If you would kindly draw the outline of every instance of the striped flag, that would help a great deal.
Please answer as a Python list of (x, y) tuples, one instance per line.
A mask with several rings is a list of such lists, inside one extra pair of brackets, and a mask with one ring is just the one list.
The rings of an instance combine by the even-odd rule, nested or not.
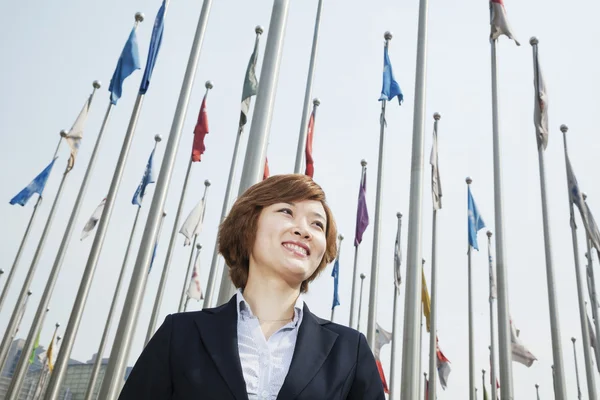
[(375, 347), (374, 354), (377, 366), (384, 389), (385, 393), (389, 394), (389, 390), (382, 365), (380, 359), (380, 351), (383, 346), (391, 342), (392, 338), (392, 333), (385, 330), (377, 322), (376, 326)]
[(447, 387), (449, 375), (451, 371), (450, 362), (446, 357), (441, 350), (439, 346), (439, 340), (436, 335), (436, 351), (437, 365), (438, 375), (442, 389), (446, 389)]
[(200, 277), (199, 270), (200, 257), (197, 255), (193, 268), (193, 270), (189, 285), (187, 292), (187, 297), (195, 299), (198, 301), (204, 299), (201, 287)]

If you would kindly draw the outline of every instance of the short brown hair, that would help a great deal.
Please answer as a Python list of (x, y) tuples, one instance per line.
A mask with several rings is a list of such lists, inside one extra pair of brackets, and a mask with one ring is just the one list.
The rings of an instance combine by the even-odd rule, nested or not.
[(333, 261), (337, 254), (337, 228), (331, 211), (326, 202), (325, 194), (321, 187), (308, 176), (299, 174), (286, 174), (273, 176), (250, 187), (237, 200), (226, 218), (220, 226), (218, 236), (218, 247), (230, 270), (230, 277), (237, 288), (244, 288), (247, 282), (248, 276), (250, 254), (255, 241), (260, 213), (266, 207), (281, 202), (295, 202), (308, 200), (319, 201), (324, 208), (327, 220), (325, 233), (326, 239), (325, 253), (318, 267), (312, 275), (301, 284), (301, 292), (306, 292), (308, 288), (308, 283), (315, 279), (325, 267), (329, 263)]

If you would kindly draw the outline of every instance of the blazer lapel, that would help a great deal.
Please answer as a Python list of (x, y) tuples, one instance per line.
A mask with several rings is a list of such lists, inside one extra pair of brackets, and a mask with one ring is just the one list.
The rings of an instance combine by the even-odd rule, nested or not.
[(295, 398), (308, 384), (318, 372), (325, 361), (333, 346), (337, 338), (337, 334), (322, 327), (321, 325), (330, 321), (320, 320), (311, 313), (305, 304), (303, 319), (299, 331), (290, 368), (279, 393), (277, 399), (287, 400)]
[(240, 360), (239, 356), (237, 334), (237, 308), (236, 297), (234, 296), (228, 303), (220, 307), (206, 310), (202, 313), (198, 313), (196, 324), (200, 332), (201, 337), (206, 349), (229, 388), (237, 400), (247, 400), (246, 384), (244, 379)]

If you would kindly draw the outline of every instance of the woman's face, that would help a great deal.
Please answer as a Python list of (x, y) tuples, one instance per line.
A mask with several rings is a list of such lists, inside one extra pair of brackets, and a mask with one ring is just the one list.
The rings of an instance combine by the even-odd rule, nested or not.
[(313, 274), (319, 265), (325, 253), (326, 245), (326, 231), (327, 223), (325, 210), (319, 201), (306, 200), (292, 203), (277, 203), (264, 208), (259, 217), (255, 242), (250, 257), (252, 267), (260, 269), (261, 274), (278, 276), (293, 286), (299, 285)]

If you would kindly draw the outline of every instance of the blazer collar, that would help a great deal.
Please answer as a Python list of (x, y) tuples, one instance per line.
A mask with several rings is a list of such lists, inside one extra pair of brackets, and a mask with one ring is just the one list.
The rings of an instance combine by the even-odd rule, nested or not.
[(304, 303), (303, 320), (299, 330), (292, 360), (289, 371), (285, 379), (277, 398), (279, 400), (287, 400), (296, 398), (320, 370), (331, 350), (337, 338), (338, 334), (323, 327), (331, 322), (319, 318), (312, 314)]
[(195, 321), (201, 337), (209, 354), (234, 397), (238, 400), (248, 400), (245, 381), (243, 375), (241, 364), (239, 356), (237, 334), (237, 310), (236, 295), (229, 302), (219, 307), (205, 310), (197, 314)]

